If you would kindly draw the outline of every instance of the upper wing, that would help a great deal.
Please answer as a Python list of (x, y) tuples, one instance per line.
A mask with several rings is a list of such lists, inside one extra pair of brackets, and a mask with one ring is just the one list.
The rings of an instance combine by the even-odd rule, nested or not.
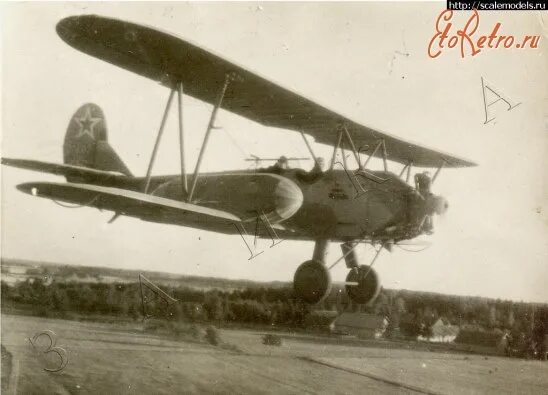
[[(444, 163), (446, 167), (458, 167), (475, 166), (475, 163), (409, 142), (357, 123), (306, 98), (297, 94), (184, 40), (158, 30), (124, 21), (91, 15), (68, 17), (58, 23), (57, 31), (61, 38), (70, 45), (84, 52), (173, 88), (178, 81), (183, 83), (186, 94), (209, 103), (214, 103), (228, 73), (234, 73), (237, 77), (230, 83), (222, 103), (222, 108), (267, 126), (300, 131), (311, 135), (320, 143), (337, 145), (337, 127), (345, 124), (357, 146), (368, 145), (372, 148), (379, 140), (384, 139), (389, 160), (421, 167), (437, 167)], [(375, 156), (382, 156), (382, 150), (377, 150)]]
[(172, 221), (195, 221), (214, 220), (228, 225), (236, 222), (240, 222), (240, 218), (232, 214), (223, 211), (165, 198), (124, 189), (85, 184), (40, 182), (33, 182), (17, 185), (18, 189), (28, 194), (65, 202), (77, 204), (109, 210), (145, 219), (155, 219), (168, 218)]

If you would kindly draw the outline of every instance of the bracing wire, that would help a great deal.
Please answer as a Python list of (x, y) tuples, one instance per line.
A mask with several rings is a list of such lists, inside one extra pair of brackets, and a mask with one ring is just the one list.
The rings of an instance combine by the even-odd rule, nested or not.
[(223, 130), (226, 134), (231, 142), (240, 152), (245, 159), (248, 156), (246, 152), (243, 149), (237, 142), (233, 137), (229, 131), (223, 128)]

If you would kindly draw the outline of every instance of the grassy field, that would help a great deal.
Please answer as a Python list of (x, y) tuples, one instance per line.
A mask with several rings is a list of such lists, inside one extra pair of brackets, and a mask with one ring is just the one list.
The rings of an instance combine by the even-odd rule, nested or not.
[[(323, 344), (320, 339), (305, 341), (299, 336), (285, 335), (281, 347), (266, 346), (261, 343), (261, 333), (241, 330), (220, 330), (220, 336), (224, 342), (233, 345), (232, 349), (213, 346), (196, 341), (178, 341), (157, 335), (143, 333), (141, 324), (121, 325), (90, 323), (7, 315), (2, 315), (2, 344), (12, 356), (11, 361), (2, 358), (2, 371), (10, 369), (9, 390), (2, 393), (37, 394), (103, 394), (224, 393), (279, 394), (323, 393), (330, 394), (370, 393), (390, 394), (395, 393), (511, 393), (530, 394), (545, 393), (548, 386), (548, 363), (491, 357), (371, 347), (355, 347), (343, 344)], [(42, 368), (55, 366), (58, 362), (53, 354), (46, 358), (34, 351), (27, 338), (42, 330), (53, 330), (58, 337), (57, 345), (67, 350), (69, 361), (65, 369), (58, 373), (45, 372)]]

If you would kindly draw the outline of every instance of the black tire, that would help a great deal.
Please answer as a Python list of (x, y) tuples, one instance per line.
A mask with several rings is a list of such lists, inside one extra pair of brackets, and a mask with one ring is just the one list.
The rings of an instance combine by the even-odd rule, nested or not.
[(301, 264), (296, 271), (294, 277), (294, 289), (297, 296), (307, 303), (312, 304), (318, 303), (326, 297), (331, 288), (331, 278), (328, 270), (321, 262), (310, 260)]
[(346, 278), (346, 282), (357, 282), (359, 285), (346, 285), (346, 291), (352, 301), (358, 304), (367, 304), (374, 300), (378, 295), (380, 291), (380, 279), (374, 269), (362, 265), (357, 268), (351, 269)]

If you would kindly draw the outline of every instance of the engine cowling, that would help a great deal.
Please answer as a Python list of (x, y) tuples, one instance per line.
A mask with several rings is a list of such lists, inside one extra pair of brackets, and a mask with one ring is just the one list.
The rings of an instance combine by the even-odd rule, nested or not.
[(320, 262), (314, 260), (310, 260), (301, 264), (297, 269), (294, 276), (294, 289), (298, 297), (310, 304), (316, 304), (325, 298), (331, 289), (331, 277), (327, 268)]
[(346, 282), (357, 283), (357, 285), (351, 284), (353, 285), (347, 284), (346, 289), (347, 293), (352, 301), (358, 304), (366, 304), (374, 300), (378, 295), (380, 291), (380, 280), (378, 275), (374, 269), (363, 265), (351, 270), (347, 276)]

